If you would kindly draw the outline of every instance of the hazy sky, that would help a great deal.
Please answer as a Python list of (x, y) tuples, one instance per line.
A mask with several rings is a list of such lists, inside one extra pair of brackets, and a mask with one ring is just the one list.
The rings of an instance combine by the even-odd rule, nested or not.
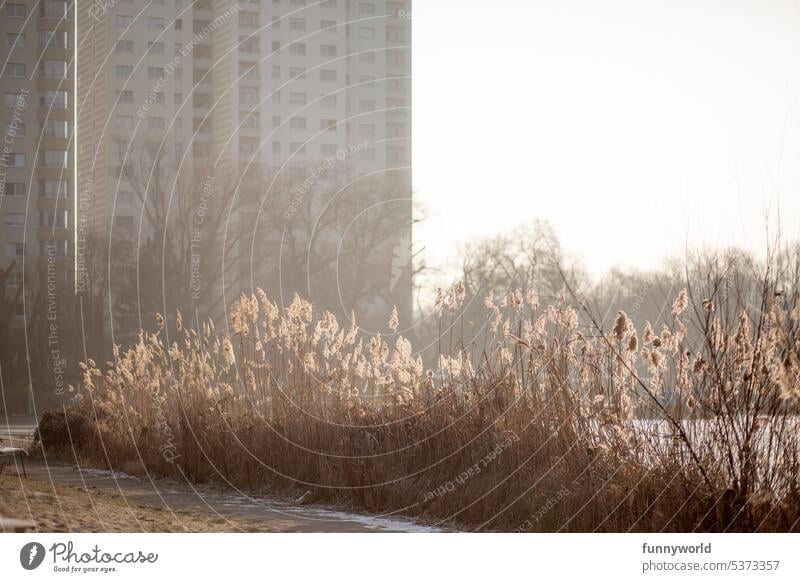
[(420, 0), (414, 3), (414, 178), (417, 197), (431, 209), (432, 216), (414, 235), (426, 245), (429, 263), (444, 260), (460, 242), (472, 236), (497, 232), (536, 216), (551, 221), (565, 246), (597, 274), (612, 266), (657, 266), (661, 259), (689, 245), (738, 244), (764, 248), (766, 213), (782, 213), (784, 234), (796, 238), (800, 228), (800, 1), (668, 1)]

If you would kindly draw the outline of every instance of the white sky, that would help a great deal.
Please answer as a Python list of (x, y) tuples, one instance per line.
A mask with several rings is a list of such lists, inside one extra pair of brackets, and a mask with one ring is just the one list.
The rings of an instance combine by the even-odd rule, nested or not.
[(800, 235), (800, 1), (618, 0), (416, 0), (413, 11), (414, 79), (414, 179), (417, 198), (429, 207), (432, 216), (414, 235), (425, 246), (427, 262), (436, 264), (451, 256), (457, 244), (475, 236), (500, 231), (537, 216), (552, 222), (566, 249), (578, 256), (595, 275), (612, 266), (658, 266), (662, 258), (679, 252), (686, 245), (738, 244), (759, 250), (764, 249), (766, 214), (781, 212), (784, 233), (788, 238)]

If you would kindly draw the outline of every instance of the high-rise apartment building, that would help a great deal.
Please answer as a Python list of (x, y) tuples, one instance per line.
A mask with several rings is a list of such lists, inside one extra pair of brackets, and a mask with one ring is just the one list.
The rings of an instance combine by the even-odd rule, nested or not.
[[(77, 151), (75, 205), (77, 209), (76, 260), (80, 288), (87, 245), (101, 243), (113, 253), (136, 252), (148, 238), (174, 234), (173, 219), (191, 220), (205, 202), (186, 203), (187, 193), (225, 198), (225, 241), (234, 250), (215, 260), (226, 261), (226, 277), (204, 275), (228, 303), (238, 292), (280, 281), (279, 292), (292, 288), (313, 298), (319, 291), (341, 295), (326, 302), (346, 312), (372, 310), (382, 319), (393, 303), (410, 312), (411, 156), (411, 0), (194, 0), (77, 0), (77, 70), (75, 107)], [(109, 260), (110, 278), (125, 260)], [(305, 266), (297, 264), (304, 251), (308, 256)], [(197, 238), (209, 235), (198, 227)]]
[[(57, 290), (73, 286), (71, 260), (73, 253), (75, 212), (74, 183), (74, 163), (72, 133), (74, 98), (73, 83), (74, 25), (71, 3), (64, 0), (14, 0), (0, 5), (0, 83), (3, 102), (0, 111), (2, 122), (2, 155), (0, 161), (0, 268), (3, 273), (3, 288), (0, 295), (8, 300), (19, 298), (23, 283), (33, 286), (41, 293), (53, 295)], [(11, 319), (0, 323), (11, 327), (22, 320), (22, 300), (0, 306), (13, 305), (14, 314), (3, 313)]]
[[(219, 317), (241, 293), (263, 286), (279, 305), (286, 306), (296, 292), (311, 298), (315, 307), (347, 316), (353, 311), (362, 329), (383, 332), (394, 304), (403, 323), (409, 322), (411, 309), (411, 0), (37, 0), (11, 0), (0, 5), (0, 254), (0, 355), (4, 356), (4, 376), (24, 401), (32, 348), (39, 385), (51, 396), (64, 392), (64, 362), (111, 349), (106, 334), (111, 329), (115, 345), (134, 338), (139, 326), (150, 327), (154, 310), (171, 315), (178, 306), (187, 318)], [(38, 345), (19, 344), (23, 323)]]

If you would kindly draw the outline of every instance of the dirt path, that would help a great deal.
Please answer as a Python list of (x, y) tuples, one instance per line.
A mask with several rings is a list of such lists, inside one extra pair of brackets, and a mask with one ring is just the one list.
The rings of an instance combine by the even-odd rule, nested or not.
[(98, 490), (87, 491), (68, 486), (23, 478), (7, 471), (0, 478), (0, 516), (33, 521), (37, 532), (201, 532), (248, 531), (250, 524), (243, 522), (235, 522), (184, 510), (166, 511), (160, 508), (138, 504), (124, 499), (121, 495)]
[[(374, 532), (440, 531), (419, 525), (409, 520), (387, 516), (370, 516), (314, 506), (298, 506), (291, 501), (269, 496), (253, 496), (244, 492), (224, 491), (166, 479), (151, 480), (119, 473), (74, 467), (66, 464), (29, 460), (25, 463), (28, 479), (18, 474), (13, 464), (5, 466), (0, 475), (0, 517), (32, 520), (40, 532)], [(4, 446), (19, 446), (25, 448), (29, 446), (34, 426), (3, 424), (0, 428), (0, 438)]]
[(410, 532), (435, 531), (408, 520), (383, 516), (369, 516), (313, 506), (298, 506), (279, 498), (220, 491), (170, 480), (150, 480), (113, 472), (76, 468), (63, 464), (46, 464), (41, 461), (27, 461), (28, 480), (20, 476), (9, 465), (0, 477), (0, 516), (34, 520), (41, 531), (75, 531), (152, 532), (156, 531), (307, 532)]

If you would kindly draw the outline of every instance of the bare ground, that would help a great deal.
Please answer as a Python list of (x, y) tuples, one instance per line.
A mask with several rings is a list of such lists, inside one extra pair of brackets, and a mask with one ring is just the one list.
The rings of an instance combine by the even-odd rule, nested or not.
[(132, 503), (121, 495), (97, 489), (90, 490), (22, 478), (12, 473), (0, 475), (0, 515), (33, 521), (38, 532), (218, 532), (243, 531), (277, 531), (258, 527), (245, 521), (205, 515), (182, 509), (177, 510)]
[(55, 463), (31, 460), (26, 462), (27, 478), (17, 473), (13, 465), (5, 467), (5, 472), (0, 474), (0, 516), (33, 521), (40, 532), (375, 532), (442, 531), (435, 528), (428, 528), (408, 520), (391, 516), (372, 516), (317, 506), (299, 505), (292, 500), (228, 490), (165, 479), (151, 479)]

